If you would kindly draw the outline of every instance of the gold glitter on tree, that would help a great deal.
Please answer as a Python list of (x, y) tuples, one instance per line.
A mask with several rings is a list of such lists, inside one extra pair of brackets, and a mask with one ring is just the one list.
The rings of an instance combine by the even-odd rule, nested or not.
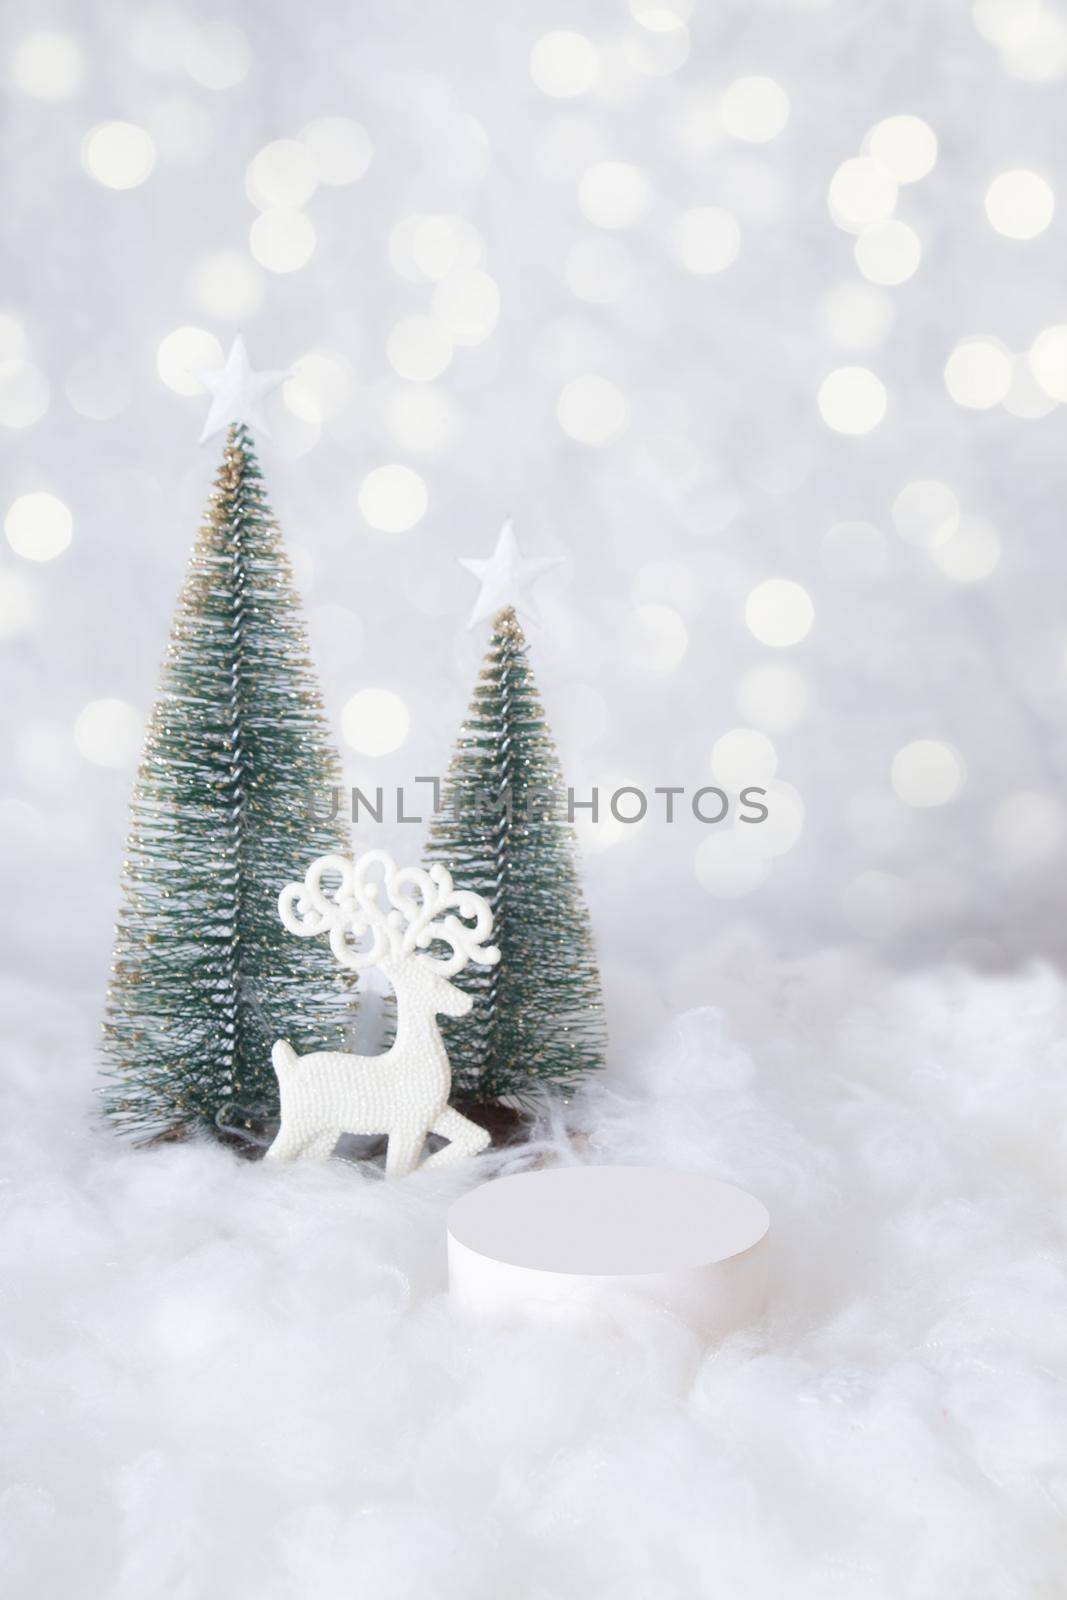
[(343, 1048), (352, 1005), (350, 980), (339, 974), (328, 950), (311, 943), (294, 946), (277, 916), (277, 894), (315, 855), (349, 848), (344, 824), (315, 815), (308, 795), (339, 783), (339, 760), (331, 744), (290, 569), (279, 531), (267, 506), (249, 432), (240, 424), (230, 427), (220, 472), (180, 595), (134, 792), (104, 1036), (106, 1110), (121, 1130), (147, 1137), (199, 1129), (223, 1136), (230, 1130), (260, 1134), (278, 1117), (277, 1086), (269, 1051), (278, 1037), (293, 1037), (304, 1051)]

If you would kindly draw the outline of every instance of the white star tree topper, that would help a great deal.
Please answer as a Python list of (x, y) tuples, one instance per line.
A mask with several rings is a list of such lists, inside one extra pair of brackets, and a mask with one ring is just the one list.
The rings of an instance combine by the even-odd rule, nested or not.
[(231, 423), (243, 423), (263, 436), (269, 438), (269, 431), (261, 412), (261, 402), (291, 375), (290, 370), (256, 372), (252, 369), (243, 338), (239, 333), (233, 341), (223, 367), (212, 370), (199, 370), (195, 374), (211, 395), (211, 406), (200, 437), (201, 444), (227, 429)]
[(523, 557), (510, 517), (503, 523), (492, 556), (488, 559), (460, 558), (460, 564), (480, 582), (481, 586), (468, 623), (470, 629), (509, 606), (539, 626), (541, 619), (532, 596), (528, 592), (533, 583), (566, 560), (566, 556)]

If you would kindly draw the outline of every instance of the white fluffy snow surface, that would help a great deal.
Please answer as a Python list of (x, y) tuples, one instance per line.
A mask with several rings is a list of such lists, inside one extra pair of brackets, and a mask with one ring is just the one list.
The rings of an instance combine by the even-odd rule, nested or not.
[(6, 991), (0, 1240), (2, 1256), (0, 1590), (12, 1600), (416, 1600), (808, 1600), (1053, 1600), (1067, 1592), (1067, 1280), (1063, 1254), (1067, 988), (1049, 968), (995, 978), (950, 970), (901, 978), (828, 956), (786, 969), (743, 970), (713, 986), (719, 1006), (682, 1015), (652, 1050), (633, 1055), (566, 1112), (571, 1131), (546, 1125), (537, 1148), (564, 1160), (653, 1162), (715, 1174), (760, 1194), (772, 1211), (772, 1305), (764, 1321), (705, 1351), (684, 1328), (650, 1309), (600, 1331), (473, 1321), (450, 1309), (445, 1286), (444, 1214), (452, 1197), (531, 1152), (394, 1182), (344, 1161), (272, 1170), (204, 1142), (136, 1151), (93, 1124), (93, 1006), (45, 992)]

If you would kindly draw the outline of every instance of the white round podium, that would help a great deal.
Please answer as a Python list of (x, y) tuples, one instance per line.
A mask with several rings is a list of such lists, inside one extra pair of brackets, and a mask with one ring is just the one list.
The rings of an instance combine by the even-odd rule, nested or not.
[(707, 1338), (716, 1338), (759, 1317), (766, 1301), (766, 1240), (771, 1218), (762, 1203), (742, 1189), (706, 1176), (645, 1166), (574, 1166), (535, 1170), (487, 1182), (453, 1203), (448, 1216), (449, 1283), (453, 1302), (469, 1311), (523, 1316), (620, 1314), (634, 1297), (671, 1312)]

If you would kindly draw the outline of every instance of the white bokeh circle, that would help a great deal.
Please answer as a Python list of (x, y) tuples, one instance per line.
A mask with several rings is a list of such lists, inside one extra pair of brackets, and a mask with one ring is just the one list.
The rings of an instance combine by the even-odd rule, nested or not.
[(371, 687), (361, 690), (349, 698), (342, 710), (342, 730), (346, 743), (359, 754), (375, 757), (391, 753), (402, 746), (408, 735), (411, 719), (409, 709), (403, 698), (391, 690)]
[(370, 166), (373, 155), (373, 144), (365, 128), (353, 119), (342, 116), (322, 116), (303, 127), (299, 137), (309, 151), (318, 182), (332, 187), (345, 186), (359, 180)]
[(720, 113), (723, 125), (730, 136), (741, 141), (762, 144), (770, 141), (783, 131), (788, 121), (790, 108), (789, 95), (777, 81), (767, 76), (754, 75), (737, 79), (728, 86), (722, 98)]
[(922, 119), (910, 114), (900, 114), (885, 118), (871, 129), (864, 142), (864, 153), (871, 156), (889, 170), (900, 185), (914, 183), (925, 177), (935, 165), (938, 154), (938, 141), (934, 130)]
[(892, 328), (894, 316), (892, 299), (883, 290), (868, 283), (847, 283), (837, 287), (824, 298), (821, 308), (821, 321), (827, 337), (842, 348), (855, 351), (872, 349), (884, 342)]
[(19, 317), (11, 311), (0, 311), (0, 364), (5, 368), (25, 360), (29, 354), (29, 342), (25, 328)]
[(11, 72), (15, 86), (25, 94), (46, 101), (56, 102), (74, 98), (81, 88), (84, 80), (84, 60), (80, 44), (73, 34), (55, 30), (42, 30), (25, 35), (14, 49)]
[(843, 162), (836, 170), (829, 185), (828, 202), (831, 215), (836, 224), (845, 231), (859, 233), (870, 226), (888, 219), (895, 209), (898, 193), (898, 181), (888, 167), (869, 157), (853, 157)]
[(190, 286), (193, 297), (202, 308), (213, 316), (229, 321), (236, 321), (254, 314), (262, 304), (266, 290), (263, 275), (247, 255), (239, 251), (225, 250), (213, 253), (200, 261), (192, 271)]
[(294, 415), (311, 424), (327, 423), (342, 414), (352, 399), (355, 386), (352, 369), (345, 357), (337, 351), (314, 349), (299, 358), (283, 388), (283, 398)]
[(891, 766), (891, 781), (894, 792), (906, 804), (921, 808), (929, 808), (946, 804), (956, 796), (965, 781), (964, 763), (960, 753), (947, 742), (931, 739), (920, 739), (903, 746), (894, 756)]
[(738, 791), (749, 785), (763, 785), (770, 781), (777, 770), (778, 755), (774, 745), (765, 732), (748, 728), (735, 728), (721, 735), (714, 743), (710, 759), (710, 771), (717, 784), (728, 789)]
[(638, 626), (636, 656), (640, 663), (649, 670), (658, 673), (667, 673), (676, 669), (684, 657), (688, 646), (688, 631), (684, 619), (674, 607), (658, 603), (646, 602), (636, 606), (635, 615)]
[(873, 283), (882, 286), (897, 286), (913, 276), (921, 261), (922, 249), (919, 237), (909, 225), (898, 219), (890, 219), (866, 228), (857, 237), (854, 248), (855, 259), (863, 276)]
[(683, 20), (673, 9), (665, 7), (650, 9), (637, 19), (640, 25), (624, 34), (622, 48), (625, 59), (635, 72), (647, 77), (667, 77), (684, 65), (690, 54), (691, 43), (689, 31)]
[(37, 620), (38, 610), (36, 593), (32, 583), (24, 573), (0, 567), (0, 638), (10, 638), (29, 631)]
[(616, 161), (606, 161), (592, 164), (582, 176), (578, 192), (579, 206), (586, 219), (597, 226), (613, 229), (631, 227), (642, 219), (650, 203), (650, 188), (644, 173), (632, 164)]
[(147, 130), (135, 124), (118, 120), (98, 123), (84, 135), (81, 150), (82, 165), (87, 174), (105, 187), (117, 190), (127, 190), (140, 186), (152, 173), (156, 159), (155, 144)]
[(1057, 402), (1067, 403), (1067, 323), (1048, 327), (1038, 334), (1031, 345), (1028, 358), (1031, 369), (1042, 389)]
[(988, 836), (999, 864), (1011, 871), (1034, 866), (1042, 866), (1061, 851), (1067, 831), (1062, 801), (1052, 794), (1038, 790), (1011, 793), (997, 803), (988, 822)]
[(923, 479), (906, 484), (895, 497), (892, 508), (894, 525), (905, 540), (919, 548), (931, 550), (946, 543), (959, 527), (961, 510), (957, 496), (949, 486), (939, 480)]
[(767, 816), (762, 820), (750, 823), (739, 823), (739, 826), (750, 826), (756, 835), (761, 850), (767, 855), (774, 857), (788, 853), (800, 839), (804, 828), (806, 810), (802, 796), (794, 786), (779, 778), (775, 778), (762, 785), (767, 791), (760, 802), (767, 809)]
[[(642, 790), (632, 777), (613, 772), (599, 774), (588, 784), (576, 786), (575, 795), (576, 801), (575, 830), (583, 850), (592, 853), (600, 853), (620, 844), (625, 844), (636, 839), (648, 825), (650, 807), (639, 817), (634, 794), (625, 791)], [(597, 809), (595, 820), (589, 807), (580, 803), (591, 800), (595, 791)], [(613, 807), (613, 802), (621, 792), (621, 797)]]
[(126, 768), (134, 765), (140, 753), (142, 734), (142, 720), (135, 708), (119, 698), (108, 697), (91, 701), (82, 708), (75, 720), (73, 732), (75, 746), (81, 756), (92, 764), (106, 768)]
[(441, 390), (424, 384), (413, 387), (398, 387), (389, 397), (386, 404), (386, 420), (391, 436), (405, 450), (435, 455), (447, 445), (454, 432), (457, 420), (455, 410), (448, 396)]
[(129, 406), (133, 397), (132, 373), (112, 346), (108, 344), (86, 351), (74, 361), (65, 376), (64, 387), (70, 405), (81, 416), (94, 421), (107, 421), (120, 414)]
[(390, 231), (388, 247), (390, 263), (399, 274), (414, 283), (438, 282), (457, 269), (484, 267), (486, 258), (485, 242), (480, 232), (468, 218), (452, 213), (414, 213), (402, 218)]
[(453, 358), (453, 343), (447, 331), (435, 318), (420, 313), (400, 319), (391, 329), (387, 339), (386, 352), (388, 363), (400, 377), (412, 382), (432, 382), (446, 370)]
[(536, 87), (549, 97), (565, 99), (583, 94), (591, 87), (596, 75), (598, 59), (596, 49), (585, 35), (569, 30), (557, 30), (543, 35), (533, 46), (530, 57), (530, 76)]
[(1055, 208), (1055, 196), (1051, 185), (1040, 174), (1024, 169), (1013, 169), (997, 176), (987, 188), (984, 204), (987, 217), (994, 230), (1010, 239), (1028, 241), (1038, 236), (1047, 229), (1052, 220)]
[(944, 377), (949, 394), (956, 403), (969, 409), (987, 410), (1003, 401), (1009, 392), (1013, 376), (1011, 353), (1001, 341), (987, 337), (972, 337), (961, 341), (954, 347), (945, 364)]
[(789, 647), (802, 641), (810, 631), (814, 620), (814, 605), (808, 592), (800, 583), (784, 578), (769, 578), (757, 585), (748, 595), (745, 606), (745, 622), (749, 630), (759, 642), (773, 648)]
[(628, 428), (630, 417), (630, 407), (625, 395), (617, 385), (610, 380), (595, 374), (586, 374), (575, 378), (565, 385), (559, 396), (557, 414), (561, 428), (572, 439), (589, 446), (603, 446), (619, 438)]
[(822, 418), (831, 429), (844, 435), (861, 436), (871, 431), (880, 424), (886, 415), (888, 400), (886, 388), (876, 374), (864, 367), (848, 366), (833, 370), (824, 378), (818, 390), (817, 403)]
[(4, 524), (7, 540), (12, 549), (23, 558), (37, 562), (47, 562), (62, 554), (70, 545), (73, 534), (73, 518), (67, 503), (48, 491), (32, 491), (19, 496), (9, 505)]
[(204, 394), (204, 386), (197, 374), (201, 370), (210, 371), (222, 366), (225, 358), (221, 343), (213, 333), (196, 326), (184, 326), (174, 330), (159, 342), (156, 359), (157, 371), (164, 384), (178, 394), (188, 396)]
[(252, 62), (252, 51), (246, 34), (234, 24), (216, 19), (193, 26), (186, 40), (184, 61), (187, 72), (202, 88), (217, 92), (237, 87), (247, 76)]
[(364, 478), (359, 490), (358, 504), (365, 521), (376, 530), (389, 533), (405, 532), (417, 524), (425, 514), (428, 503), (426, 485), (419, 474), (404, 464), (388, 464), (375, 469)]
[(995, 525), (986, 518), (967, 516), (960, 519), (958, 527), (949, 539), (931, 548), (931, 559), (944, 575), (956, 582), (967, 584), (982, 581), (993, 573), (1000, 562), (1002, 550), (1001, 541)]
[[(1007, 74), (1027, 82), (1044, 83), (1067, 76), (1067, 18), (1044, 0), (975, 0), (973, 13), (976, 24), (986, 37), (999, 46), (1001, 63)], [(989, 27), (990, 16), (996, 17), (995, 26)]]
[(452, 343), (462, 346), (476, 346), (491, 336), (496, 326), (500, 311), (500, 292), (495, 280), (483, 270), (471, 267), (459, 267), (441, 280), (434, 291), (432, 303), (432, 314), (438, 325), (445, 330)]
[(1001, 403), (1005, 411), (1013, 416), (1033, 420), (1043, 418), (1055, 410), (1057, 402), (1038, 381), (1026, 353), (1016, 353), (1011, 356), (1012, 373), (1009, 388)]
[(160, 163), (180, 169), (192, 169), (203, 164), (210, 153), (215, 135), (215, 122), (205, 106), (185, 96), (176, 95), (156, 102), (146, 116), (147, 127), (155, 143)]
[(276, 209), (298, 209), (313, 196), (318, 184), (318, 169), (312, 150), (307, 142), (289, 137), (272, 141), (257, 152), (247, 168), (245, 186), (247, 197), (261, 212)]
[(47, 376), (37, 364), (28, 360), (15, 359), (0, 364), (0, 425), (14, 429), (30, 427), (40, 420), (50, 408), (51, 391)]
[(262, 212), (251, 225), (249, 236), (250, 249), (254, 258), (269, 271), (281, 275), (301, 270), (311, 258), (316, 248), (316, 232), (310, 218), (300, 210), (282, 209), (270, 209)]
[(737, 220), (730, 212), (718, 207), (696, 207), (684, 212), (677, 219), (672, 230), (674, 249), (682, 265), (694, 274), (707, 275), (720, 273), (732, 264), (740, 251), (741, 233)]

